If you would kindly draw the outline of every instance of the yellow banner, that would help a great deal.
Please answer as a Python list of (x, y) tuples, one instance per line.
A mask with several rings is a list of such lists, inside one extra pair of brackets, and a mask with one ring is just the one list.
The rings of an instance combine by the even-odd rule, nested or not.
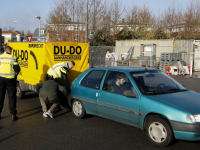
[(68, 77), (70, 83), (81, 73), (85, 70), (88, 69), (89, 49), (89, 44), (85, 43), (71, 42), (63, 42), (41, 43), (24, 43), (10, 42), (7, 44), (13, 48), (12, 54), (16, 56), (21, 69), (20, 75), (18, 75), (18, 79), (22, 79), (25, 83), (29, 84), (34, 85), (40, 82), (44, 82), (45, 81), (48, 69), (55, 64), (61, 62), (67, 62), (71, 60), (75, 61), (75, 67), (69, 72)]

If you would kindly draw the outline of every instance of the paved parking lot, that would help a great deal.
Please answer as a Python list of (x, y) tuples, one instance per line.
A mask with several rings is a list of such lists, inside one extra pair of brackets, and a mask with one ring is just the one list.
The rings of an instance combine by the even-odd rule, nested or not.
[[(18, 112), (19, 120), (14, 122), (11, 121), (11, 117), (9, 113), (8, 106), (8, 101), (6, 97), (4, 108), (0, 122), (0, 150), (35, 150), (46, 149), (51, 150), (58, 149), (60, 150), (65, 149), (69, 150), (84, 149), (96, 149), (102, 150), (113, 149), (119, 150), (122, 149), (132, 149), (143, 150), (156, 149), (168, 150), (199, 149), (200, 145), (200, 142), (196, 142), (178, 141), (174, 144), (168, 147), (163, 148), (152, 146), (146, 137), (145, 132), (139, 129), (103, 118), (93, 116), (89, 116), (84, 119), (78, 119), (74, 118), (72, 112), (61, 110), (57, 110), (57, 112), (54, 119), (47, 118), (43, 118), (41, 108), (37, 94), (33, 92), (26, 93), (26, 98), (18, 101)], [(186, 78), (183, 76), (173, 76), (173, 78), (177, 80), (187, 88), (196, 91), (200, 93), (200, 78)]]

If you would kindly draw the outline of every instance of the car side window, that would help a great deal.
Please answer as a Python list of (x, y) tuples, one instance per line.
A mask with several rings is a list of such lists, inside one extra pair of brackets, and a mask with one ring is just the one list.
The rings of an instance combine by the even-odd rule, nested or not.
[(122, 95), (124, 91), (131, 90), (132, 92), (133, 88), (133, 87), (129, 79), (128, 80), (128, 76), (125, 73), (116, 71), (109, 71), (106, 76), (103, 86), (103, 89), (102, 90), (114, 93), (120, 94)]
[(106, 71), (100, 70), (94, 70), (90, 72), (86, 75), (86, 77), (81, 81), (81, 85), (92, 88), (97, 89), (101, 88), (100, 87), (101, 81), (105, 72)]

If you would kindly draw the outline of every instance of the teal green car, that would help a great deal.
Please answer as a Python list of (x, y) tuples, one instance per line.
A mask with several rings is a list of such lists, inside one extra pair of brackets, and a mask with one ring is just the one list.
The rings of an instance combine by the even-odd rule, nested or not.
[(69, 101), (72, 107), (73, 115), (77, 118), (83, 118), (86, 114), (90, 114), (113, 120), (139, 128), (145, 131), (150, 141), (156, 145), (161, 146), (166, 146), (172, 143), (176, 139), (192, 141), (200, 141), (200, 94), (187, 89), (175, 80), (158, 69), (148, 68), (114, 67), (116, 68), (90, 68), (77, 77), (71, 85), (71, 98)]

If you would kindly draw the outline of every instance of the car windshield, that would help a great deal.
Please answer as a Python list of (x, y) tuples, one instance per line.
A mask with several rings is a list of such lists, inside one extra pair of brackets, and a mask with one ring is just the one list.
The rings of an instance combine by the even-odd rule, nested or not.
[(179, 83), (172, 78), (165, 74), (164, 72), (160, 71), (150, 71), (146, 70), (148, 71), (135, 72), (131, 72), (131, 74), (133, 78), (140, 90), (143, 94), (148, 95), (162, 94), (178, 92), (187, 91), (187, 89)]

